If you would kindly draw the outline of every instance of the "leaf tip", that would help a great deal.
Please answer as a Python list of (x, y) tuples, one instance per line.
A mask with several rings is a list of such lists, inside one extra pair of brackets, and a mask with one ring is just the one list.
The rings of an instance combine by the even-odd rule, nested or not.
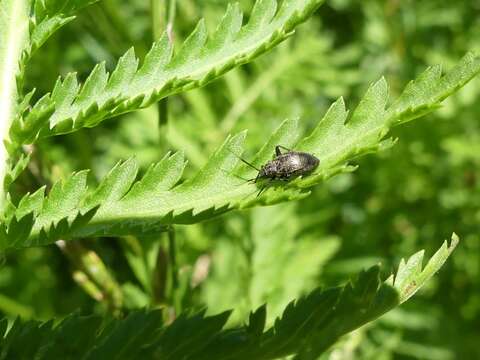
[(460, 240), (459, 236), (454, 232), (453, 231), (451, 238), (450, 245), (449, 247), (450, 251), (453, 251), (456, 247), (459, 244)]

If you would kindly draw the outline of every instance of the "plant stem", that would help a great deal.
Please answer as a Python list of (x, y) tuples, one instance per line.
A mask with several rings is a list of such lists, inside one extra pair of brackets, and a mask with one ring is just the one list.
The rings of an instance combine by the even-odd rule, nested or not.
[[(166, 30), (170, 42), (173, 43), (173, 26), (176, 10), (176, 0), (151, 0), (152, 24), (152, 35), (156, 41)], [(170, 268), (170, 291), (171, 299), (174, 310), (178, 311), (178, 303), (176, 294), (178, 287), (178, 270), (176, 260), (175, 230), (172, 225), (168, 230), (168, 258), (167, 262)], [(164, 98), (158, 102), (157, 110), (158, 114), (159, 141), (162, 146), (162, 139), (168, 123), (168, 98)], [(162, 256), (162, 251), (160, 251), (158, 256)]]
[(172, 292), (174, 292), (178, 287), (179, 282), (178, 279), (178, 268), (176, 258), (176, 243), (175, 230), (173, 226), (170, 226), (168, 232), (169, 259), (169, 261), (171, 265), (171, 274)]
[[(170, 41), (173, 42), (173, 25), (176, 9), (176, 0), (151, 0), (152, 26), (152, 33), (154, 42), (160, 37), (164, 31), (166, 31)], [(158, 121), (160, 134), (164, 133), (164, 128), (168, 122), (168, 98), (165, 98), (159, 101), (157, 109), (158, 109)]]
[(34, 317), (35, 313), (34, 309), (30, 306), (22, 304), (15, 299), (6, 296), (0, 293), (0, 310), (4, 313), (9, 315), (13, 317), (19, 317), (25, 319), (29, 319)]
[(72, 241), (68, 242), (60, 240), (55, 243), (67, 256), (76, 267), (73, 276), (75, 281), (90, 295), (98, 301), (103, 301), (114, 314), (118, 315), (122, 307), (123, 297), (120, 286), (114, 277), (110, 272), (100, 257), (93, 251), (86, 248), (77, 241)]
[(169, 291), (170, 313), (168, 321), (172, 321), (182, 312), (181, 305), (181, 292), (179, 286), (179, 276), (177, 260), (176, 253), (176, 239), (175, 228), (170, 225), (167, 233), (168, 237), (168, 253), (169, 257), (168, 262), (170, 268), (169, 273), (170, 278), (169, 281)]
[(3, 185), (8, 168), (9, 155), (4, 142), (9, 140), (9, 133), (10, 127), (16, 115), (16, 105), (18, 101), (20, 89), (16, 80), (21, 80), (21, 70), (20, 66), (22, 53), (28, 43), (29, 19), (29, 0), (4, 0), (0, 2), (0, 110), (0, 204), (0, 210), (4, 209), (6, 198), (6, 190)]

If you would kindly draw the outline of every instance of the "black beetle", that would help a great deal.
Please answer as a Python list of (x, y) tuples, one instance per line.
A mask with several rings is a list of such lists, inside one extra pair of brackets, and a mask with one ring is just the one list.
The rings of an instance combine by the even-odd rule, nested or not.
[[(242, 158), (240, 160), (258, 171), (257, 177), (248, 181), (256, 182), (263, 179), (268, 179), (269, 181), (278, 180), (287, 181), (298, 176), (307, 174), (314, 170), (319, 164), (319, 159), (310, 153), (294, 151), (278, 144), (275, 148), (275, 158), (262, 166), (259, 169)], [(257, 195), (257, 197), (262, 193), (265, 187), (262, 187)], [(282, 153), (281, 149), (287, 150), (287, 153)]]
[[(310, 173), (313, 170), (319, 165), (319, 159), (313, 155), (308, 153), (295, 151), (291, 150), (280, 145), (275, 146), (275, 158), (261, 167), (257, 176), (255, 182), (260, 179), (283, 180), (288, 180), (294, 177)], [(287, 150), (287, 153), (282, 153), (281, 149)]]

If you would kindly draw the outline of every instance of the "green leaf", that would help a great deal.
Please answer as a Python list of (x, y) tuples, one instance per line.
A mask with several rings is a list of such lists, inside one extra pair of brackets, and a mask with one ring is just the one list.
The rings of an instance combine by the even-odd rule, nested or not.
[[(305, 230), (311, 220), (306, 216), (298, 215), (303, 210), (300, 203), (290, 203), (253, 209), (243, 216), (242, 226), (231, 218), (225, 222), (226, 229), (223, 234), (216, 236), (214, 249), (211, 253), (212, 268), (202, 288), (202, 298), (208, 307), (221, 310), (232, 307), (236, 309), (229, 322), (234, 323), (244, 319), (251, 307), (260, 306), (268, 301), (268, 316), (265, 324), (271, 324), (292, 298), (297, 298), (315, 286), (326, 262), (334, 255), (340, 244), (340, 239), (316, 233), (316, 226)], [(315, 212), (318, 220), (322, 215), (317, 211)], [(247, 241), (245, 234), (249, 234)]]
[(28, 46), (24, 51), (22, 60), (24, 64), (28, 62), (35, 51), (41, 47), (53, 34), (65, 25), (75, 19), (74, 14), (82, 8), (95, 3), (100, 0), (37, 0), (33, 2), (33, 17), (30, 26), (30, 41)]
[[(414, 266), (401, 265), (395, 277), (397, 283), (392, 286), (393, 276), (383, 283), (380, 279), (378, 265), (363, 272), (353, 281), (344, 286), (324, 290), (319, 288), (288, 305), (272, 327), (265, 329), (266, 307), (262, 307), (250, 315), (249, 325), (233, 329), (224, 328), (230, 313), (226, 312), (215, 316), (205, 316), (204, 311), (191, 316), (182, 314), (170, 325), (164, 326), (160, 311), (136, 311), (122, 319), (104, 321), (98, 316), (81, 316), (74, 314), (61, 321), (57, 326), (53, 326), (53, 321), (42, 323), (34, 321), (26, 322), (16, 320), (10, 330), (0, 338), (0, 359), (14, 358), (61, 359), (69, 358), (98, 359), (128, 358), (212, 360), (275, 359), (294, 355), (296, 359), (316, 359), (342, 336), (377, 318), (398, 305), (412, 294), (405, 286), (405, 279), (417, 279), (416, 289), (422, 286), (427, 278), (439, 269), (458, 242), (455, 236), (450, 245), (444, 244), (423, 269), (418, 255), (414, 255), (406, 263)], [(4, 333), (6, 324), (2, 327)]]
[[(72, 0), (63, 1), (54, 0), (20, 1), (1, 0), (0, 5), (0, 79), (0, 106), (2, 113), (0, 120), (0, 135), (6, 148), (2, 148), (0, 154), (0, 178), (6, 190), (28, 163), (28, 158), (22, 157), (18, 163), (7, 155), (7, 150), (12, 154), (19, 148), (11, 143), (16, 141), (10, 138), (10, 133), (15, 132), (17, 126), (23, 124), (23, 116), (32, 126), (33, 133), (38, 132), (42, 124), (29, 119), (43, 119), (51, 115), (54, 110), (54, 104), (45, 96), (37, 102), (36, 109), (29, 109), (29, 103), (35, 91), (34, 89), (21, 100), (20, 91), (23, 85), (23, 78), (25, 71), (25, 66), (32, 54), (36, 50), (56, 31), (64, 25), (74, 19), (70, 14), (83, 7), (93, 3), (99, 0)], [(33, 19), (29, 15), (29, 10), (32, 5), (34, 10)], [(8, 162), (10, 168), (5, 168)]]
[(27, 167), (30, 161), (31, 154), (21, 154), (18, 159), (9, 159), (11, 163), (8, 171), (5, 177), (4, 182), (4, 189), (8, 189), (9, 187)]
[(30, 40), (30, 44), (29, 48), (25, 50), (24, 57), (24, 62), (27, 62), (32, 55), (37, 50), (57, 31), (62, 27), (76, 18), (73, 16), (55, 15), (52, 17), (48, 17), (43, 20), (36, 25), (32, 27), (31, 31)]
[(443, 265), (452, 252), (458, 244), (459, 240), (457, 235), (453, 233), (451, 243), (450, 245), (445, 241), (440, 249), (435, 253), (422, 270), (422, 264), (424, 255), (424, 251), (421, 251), (413, 255), (406, 263), (403, 258), (400, 263), (399, 268), (395, 277), (391, 277), (388, 281), (400, 292), (400, 302), (403, 303), (416, 293)]
[[(377, 318), (386, 312), (405, 301), (422, 286), (433, 274), (437, 272), (458, 244), (458, 237), (453, 233), (450, 245), (445, 241), (443, 245), (429, 261), (426, 266), (422, 268), (423, 250), (408, 259), (407, 265), (402, 261), (395, 275), (391, 275), (384, 283), (378, 283), (378, 266), (360, 274), (357, 282), (346, 286), (336, 305), (332, 316), (313, 337), (311, 344), (302, 349), (299, 359), (315, 359), (337, 341), (339, 337), (358, 328), (362, 325)], [(392, 288), (392, 279), (394, 279)]]
[(382, 141), (393, 126), (424, 115), (436, 109), (444, 99), (456, 91), (480, 72), (480, 58), (469, 52), (458, 64), (442, 77), (437, 67), (429, 68), (414, 81), (410, 82), (399, 98), (390, 107), (386, 108), (388, 93), (388, 88), (384, 78), (371, 86), (350, 119), (345, 123), (348, 115), (343, 99), (339, 99), (330, 109), (310, 136), (298, 144), (299, 149), (316, 154), (321, 160), (317, 175), (298, 181), (300, 187), (309, 186), (322, 178), (328, 177), (332, 173), (348, 159), (371, 152), (375, 152), (385, 145)]
[[(11, 134), (17, 146), (34, 141), (38, 136), (48, 136), (75, 131), (84, 127), (93, 127), (108, 118), (147, 106), (167, 96), (190, 89), (202, 86), (233, 68), (248, 62), (271, 48), (288, 37), (296, 27), (310, 16), (324, 0), (283, 1), (278, 11), (276, 1), (259, 0), (254, 7), (250, 21), (242, 27), (242, 16), (238, 4), (229, 5), (223, 19), (215, 32), (209, 38), (202, 19), (174, 57), (172, 46), (166, 33), (152, 47), (139, 69), (133, 50), (129, 50), (119, 61), (117, 67), (111, 75), (107, 74), (103, 64), (98, 65), (92, 72), (84, 85), (80, 89), (76, 84), (75, 75), (69, 74), (63, 81), (59, 79), (52, 92), (37, 102), (25, 116), (16, 120), (17, 124), (12, 127)], [(32, 36), (38, 44), (44, 41), (45, 34), (60, 25), (51, 19), (53, 25), (47, 27), (49, 31), (42, 31), (42, 36)], [(53, 0), (55, 10), (60, 2)], [(44, 11), (37, 10), (41, 17)], [(68, 4), (78, 4), (74, 0)], [(53, 109), (46, 113), (44, 109)]]
[(264, 305), (260, 307), (255, 311), (250, 313), (248, 325), (246, 329), (249, 334), (253, 336), (257, 336), (262, 334), (264, 330), (266, 322), (266, 314), (267, 310), (266, 305)]
[(0, 0), (0, 183), (0, 208), (4, 208), (4, 181), (8, 168), (8, 161), (9, 157), (4, 143), (10, 142), (9, 130), (20, 109), (19, 90), (17, 82), (18, 78), (21, 77), (21, 68), (20, 66), (22, 54), (28, 43), (29, 9), (29, 0)]
[[(40, 207), (35, 208), (35, 222), (27, 237), (17, 238), (15, 245), (9, 238), (1, 238), (7, 232), (8, 224), (4, 224), (5, 232), (0, 233), (1, 249), (26, 246), (30, 244), (47, 244), (55, 240), (54, 232), (60, 233), (58, 226), (61, 220), (61, 235), (67, 238), (155, 233), (165, 230), (170, 224), (189, 224), (211, 218), (231, 210), (298, 199), (309, 195), (308, 188), (342, 171), (351, 171), (350, 161), (361, 155), (385, 148), (385, 138), (392, 126), (404, 122), (404, 115), (419, 112), (425, 115), (427, 106), (430, 110), (437, 107), (440, 101), (464, 84), (480, 71), (480, 59), (468, 53), (461, 62), (442, 77), (436, 77), (436, 82), (427, 87), (424, 81), (432, 81), (431, 76), (421, 75), (415, 82), (408, 85), (406, 91), (392, 107), (385, 109), (387, 101), (387, 86), (384, 78), (372, 85), (348, 121), (344, 101), (340, 99), (332, 105), (330, 109), (311, 134), (296, 145), (300, 135), (296, 120), (286, 120), (270, 138), (252, 161), (257, 167), (270, 160), (277, 144), (311, 153), (320, 158), (320, 164), (313, 174), (287, 182), (257, 183), (253, 184), (239, 178), (255, 178), (257, 172), (239, 161), (246, 134), (243, 132), (227, 139), (196, 175), (180, 184), (175, 185), (182, 176), (185, 163), (182, 153), (168, 155), (160, 162), (152, 166), (142, 179), (136, 180), (137, 165), (132, 159), (117, 165), (103, 180), (96, 190), (89, 192), (85, 185), (85, 173), (76, 174), (63, 185), (56, 185)], [(406, 100), (408, 92), (421, 92), (428, 87), (428, 94)], [(81, 217), (83, 226), (78, 225), (75, 231), (70, 226), (77, 216)], [(105, 79), (103, 70), (100, 66), (94, 75), (98, 79)], [(88, 90), (82, 90), (82, 97), (88, 97)], [(256, 196), (263, 187), (267, 187), (261, 196)], [(74, 80), (69, 87), (76, 87)], [(17, 217), (26, 213), (22, 210)], [(88, 216), (93, 216), (86, 224)], [(62, 201), (61, 206), (56, 203)]]
[(77, 11), (82, 8), (97, 2), (100, 0), (34, 0), (34, 14), (37, 22), (47, 17), (51, 17), (60, 14), (68, 15), (73, 13)]

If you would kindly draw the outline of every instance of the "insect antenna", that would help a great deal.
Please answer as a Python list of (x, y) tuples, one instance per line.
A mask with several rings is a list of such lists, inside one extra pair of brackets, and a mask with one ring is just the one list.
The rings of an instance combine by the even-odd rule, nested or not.
[(260, 169), (259, 169), (252, 164), (247, 161), (235, 153), (230, 149), (227, 149), (240, 160), (247, 165), (254, 169), (258, 171), (260, 171)]
[[(224, 172), (229, 175), (233, 175), (233, 176), (246, 182), (253, 183), (256, 181), (256, 178), (247, 179), (240, 176), (236, 174), (231, 173), (231, 172), (221, 168), (220, 170)], [(262, 187), (257, 195), (257, 198), (265, 189), (265, 187)], [(251, 193), (250, 193), (246, 195), (241, 199), (242, 201), (244, 200), (251, 195), (253, 194)], [(237, 186), (240, 186), (244, 184), (244, 183), (240, 184), (235, 185)]]

